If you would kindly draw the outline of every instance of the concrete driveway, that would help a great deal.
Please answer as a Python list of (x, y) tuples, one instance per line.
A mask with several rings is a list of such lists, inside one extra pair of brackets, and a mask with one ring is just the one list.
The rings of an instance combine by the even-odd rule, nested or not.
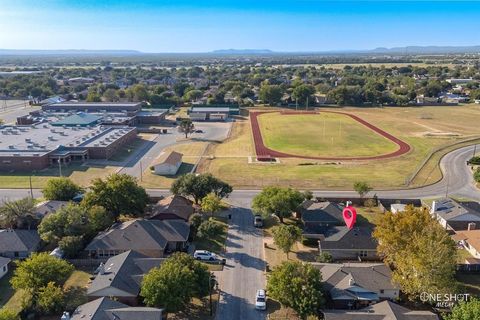
[(264, 289), (266, 284), (265, 273), (265, 263), (263, 259), (263, 233), (261, 229), (256, 229), (253, 225), (253, 215), (250, 209), (250, 201), (240, 201), (235, 199), (229, 201), (233, 206), (229, 213), (232, 215), (226, 242), (226, 252), (225, 256), (227, 260), (224, 270), (216, 273), (219, 283), (219, 287), (221, 291), (219, 307), (216, 316), (217, 320), (229, 319), (247, 320), (266, 319), (266, 312), (255, 310), (255, 295), (257, 289)]

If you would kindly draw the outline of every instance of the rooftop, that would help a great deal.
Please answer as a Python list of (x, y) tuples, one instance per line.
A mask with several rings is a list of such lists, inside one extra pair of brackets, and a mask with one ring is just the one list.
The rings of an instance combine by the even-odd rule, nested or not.
[(100, 121), (103, 117), (98, 115), (90, 114), (91, 113), (78, 112), (78, 113), (71, 115), (68, 116), (60, 120), (50, 123), (54, 126), (81, 126), (94, 125)]
[(146, 307), (132, 307), (105, 297), (103, 297), (79, 306), (77, 308), (72, 315), (71, 320), (86, 320), (84, 319), (93, 320), (162, 320), (162, 309)]
[(40, 242), (40, 238), (36, 230), (10, 229), (0, 229), (0, 252), (12, 252), (35, 251)]
[(174, 151), (170, 151), (168, 152), (164, 152), (156, 159), (155, 164), (156, 165), (166, 164), (175, 165), (182, 161), (183, 154)]

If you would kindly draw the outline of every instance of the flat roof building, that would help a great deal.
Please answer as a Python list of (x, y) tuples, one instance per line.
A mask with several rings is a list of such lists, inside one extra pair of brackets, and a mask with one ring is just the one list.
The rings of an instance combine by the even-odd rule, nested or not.
[(100, 112), (104, 111), (108, 112), (129, 111), (140, 111), (142, 107), (143, 103), (141, 102), (89, 102), (77, 102), (67, 101), (53, 104), (42, 107), (42, 110), (59, 111), (63, 112), (68, 111), (96, 112)]
[(28, 126), (0, 126), (0, 170), (4, 171), (17, 170), (41, 170), (53, 164), (68, 164), (73, 161), (84, 161), (90, 158), (109, 159), (120, 147), (136, 138), (136, 129), (131, 127), (86, 126), (60, 127), (53, 126), (46, 122)]

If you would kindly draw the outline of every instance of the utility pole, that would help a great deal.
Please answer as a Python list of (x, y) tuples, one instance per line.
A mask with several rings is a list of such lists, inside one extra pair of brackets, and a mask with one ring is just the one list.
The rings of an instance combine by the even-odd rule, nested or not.
[(210, 312), (210, 316), (214, 315), (213, 314), (213, 310), (212, 297), (212, 274), (213, 273), (209, 272), (209, 298)]
[(61, 162), (61, 158), (58, 159), (59, 169), (59, 176), (62, 177), (62, 171)]
[(447, 172), (447, 179), (446, 183), (447, 181), (446, 188), (446, 192), (445, 197), (448, 198), (449, 188), (449, 176)]
[(308, 111), (308, 108), (309, 98), (307, 95), (306, 104), (306, 111)]
[(142, 161), (140, 160), (140, 181), (143, 182), (143, 172)]
[(476, 145), (475, 143), (473, 153), (473, 157), (475, 157), (476, 153)]
[(34, 198), (33, 195), (32, 179), (32, 175), (29, 176), (30, 193), (32, 199)]
[(296, 99), (296, 111), (298, 111), (298, 99)]

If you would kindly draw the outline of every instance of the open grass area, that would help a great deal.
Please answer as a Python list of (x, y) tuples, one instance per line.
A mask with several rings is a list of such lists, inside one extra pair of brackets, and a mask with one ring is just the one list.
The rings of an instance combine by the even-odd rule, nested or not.
[(10, 280), (12, 276), (12, 270), (8, 270), (10, 271), (4, 276), (0, 279), (0, 308), (8, 302), (13, 295), (14, 294), (14, 290), (12, 288), (10, 284)]
[(463, 288), (462, 289), (467, 293), (469, 293), (478, 297), (480, 297), (480, 276), (476, 273), (457, 273), (456, 278), (459, 283)]
[[(88, 186), (93, 178), (97, 178), (105, 177), (114, 172), (116, 168), (112, 166), (97, 166), (99, 167), (75, 164), (62, 167), (62, 176), (71, 178), (75, 182), (83, 186)], [(30, 188), (30, 173), (26, 172), (12, 172), (6, 173), (2, 172), (0, 175), (0, 188)], [(31, 174), (32, 188), (43, 188), (49, 178), (59, 177), (59, 167), (51, 167)]]
[(264, 143), (267, 147), (277, 151), (302, 156), (325, 157), (344, 157), (367, 156), (375, 156), (390, 153), (398, 149), (397, 145), (366, 127), (348, 116), (332, 113), (284, 115), (280, 113), (268, 113), (258, 116)]
[(169, 188), (172, 182), (180, 176), (184, 174), (190, 173), (200, 158), (208, 144), (207, 142), (193, 142), (189, 143), (185, 143), (166, 148), (164, 151), (174, 151), (179, 152), (183, 154), (183, 162), (176, 175), (172, 176), (162, 176), (154, 174), (149, 168), (145, 168), (143, 176), (141, 183), (144, 187), (149, 188)]
[[(398, 189), (406, 187), (406, 178), (411, 176), (429, 154), (441, 146), (448, 146), (480, 135), (480, 128), (477, 124), (480, 117), (480, 107), (476, 105), (446, 107), (442, 106), (393, 108), (325, 108), (329, 110), (340, 111), (354, 114), (410, 144), (413, 150), (399, 158), (371, 161), (345, 162), (305, 161), (304, 159), (282, 158), (280, 164), (248, 163), (248, 156), (254, 156), (250, 125), (248, 120), (237, 120), (233, 125), (232, 136), (223, 143), (217, 144), (208, 149), (207, 156), (201, 161), (197, 172), (210, 172), (238, 188), (259, 188), (270, 185), (283, 185), (301, 188), (351, 190), (355, 181), (364, 180), (377, 189)], [(442, 177), (438, 164), (441, 154), (434, 155), (410, 186), (416, 186), (434, 183)], [(453, 149), (463, 145), (456, 145)]]
[(191, 319), (192, 320), (211, 320), (215, 319), (215, 313), (218, 306), (219, 296), (219, 292), (215, 290), (212, 294), (212, 315), (210, 315), (210, 306), (209, 295), (201, 299), (193, 298), (191, 302), (187, 305), (186, 310), (173, 314), (168, 314), (168, 319), (175, 320)]

